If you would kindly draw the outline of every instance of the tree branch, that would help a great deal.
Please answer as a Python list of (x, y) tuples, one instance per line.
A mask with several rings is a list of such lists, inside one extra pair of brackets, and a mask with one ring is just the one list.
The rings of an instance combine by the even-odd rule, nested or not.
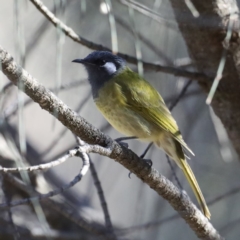
[(91, 125), (86, 120), (79, 116), (52, 93), (39, 83), (25, 70), (20, 67), (13, 59), (11, 55), (0, 46), (0, 60), (3, 73), (17, 86), (24, 86), (25, 93), (68, 128), (76, 135), (80, 137), (84, 141), (90, 144), (97, 144), (95, 145), (91, 145), (91, 152), (95, 152), (113, 159), (124, 166), (130, 171), (134, 173), (160, 195), (168, 201), (171, 205), (181, 216), (194, 231), (198, 237), (205, 239), (222, 239), (218, 232), (196, 207), (191, 201), (186, 193), (182, 192), (167, 179), (164, 176), (160, 175), (158, 171), (153, 168), (149, 168), (149, 165), (144, 160), (139, 158), (136, 154), (120, 145)]

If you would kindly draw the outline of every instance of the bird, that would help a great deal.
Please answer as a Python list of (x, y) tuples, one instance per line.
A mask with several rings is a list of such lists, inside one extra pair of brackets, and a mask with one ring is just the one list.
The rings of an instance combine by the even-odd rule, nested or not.
[(83, 64), (87, 72), (89, 82), (91, 87), (93, 99), (97, 107), (108, 122), (119, 132), (127, 136), (134, 136), (143, 141), (152, 142), (158, 147), (162, 149), (171, 159), (173, 159), (182, 170), (194, 193), (204, 215), (209, 219), (211, 215), (203, 195), (192, 170), (186, 159), (185, 150), (194, 155), (192, 151), (184, 141), (180, 131), (176, 122), (160, 94), (152, 85), (137, 73), (133, 71), (127, 66), (127, 62), (122, 58), (108, 51), (95, 51), (81, 59), (76, 59), (71, 62)]

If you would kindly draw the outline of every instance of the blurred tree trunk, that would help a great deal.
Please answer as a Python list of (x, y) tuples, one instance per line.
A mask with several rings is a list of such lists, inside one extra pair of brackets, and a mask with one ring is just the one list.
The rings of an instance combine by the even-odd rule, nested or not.
[[(220, 83), (213, 98), (212, 105), (214, 111), (221, 120), (224, 125), (236, 151), (240, 156), (240, 79), (239, 75), (240, 71), (240, 49), (239, 26), (239, 10), (236, 1), (230, 0), (211, 0), (213, 1), (205, 0), (192, 0), (191, 2), (199, 13), (199, 17), (194, 17), (191, 11), (187, 6), (185, 1), (174, 0), (170, 0), (180, 30), (185, 41), (190, 55), (197, 69), (202, 72), (215, 78), (217, 71), (224, 49), (228, 47), (226, 57), (226, 62)], [(234, 21), (231, 38), (228, 46), (224, 41), (227, 33), (227, 30), (231, 13), (234, 14)], [(199, 83), (208, 94), (213, 82), (213, 81), (205, 80), (207, 81), (199, 80)]]

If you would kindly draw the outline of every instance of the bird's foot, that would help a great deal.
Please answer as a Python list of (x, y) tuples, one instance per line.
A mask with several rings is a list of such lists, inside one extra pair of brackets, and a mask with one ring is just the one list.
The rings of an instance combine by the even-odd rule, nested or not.
[[(149, 166), (149, 168), (151, 168), (153, 163), (152, 164), (152, 160), (150, 159), (143, 159), (145, 162), (146, 160), (146, 162)], [(131, 176), (132, 172), (129, 172), (128, 176), (131, 180)]]
[(130, 147), (129, 146), (129, 144), (125, 142), (120, 141), (122, 140), (115, 139), (116, 142), (120, 145), (126, 148)]
[(127, 148), (128, 148), (129, 145), (126, 143), (122, 141), (134, 139), (138, 138), (134, 136), (133, 136), (131, 137), (121, 137), (114, 140), (119, 143), (121, 145)]

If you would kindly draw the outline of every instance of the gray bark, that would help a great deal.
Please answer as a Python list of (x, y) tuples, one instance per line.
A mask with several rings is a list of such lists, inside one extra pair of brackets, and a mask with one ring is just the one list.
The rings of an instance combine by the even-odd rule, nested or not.
[[(210, 76), (215, 77), (224, 48), (228, 48), (226, 56), (226, 62), (222, 77), (212, 102), (212, 106), (215, 113), (221, 120), (239, 156), (240, 154), (240, 77), (239, 79), (240, 63), (239, 57), (240, 55), (240, 49), (239, 45), (240, 41), (239, 36), (239, 12), (236, 1), (215, 0), (211, 1), (205, 1), (193, 0), (192, 2), (201, 16), (195, 18), (190, 11), (184, 1), (170, 0), (182, 35), (185, 40), (190, 55), (193, 60), (198, 71)], [(234, 14), (234, 22), (230, 41), (228, 46), (224, 41), (227, 31), (230, 15), (231, 13)], [(214, 81), (201, 79), (197, 81), (208, 94), (213, 82)]]

